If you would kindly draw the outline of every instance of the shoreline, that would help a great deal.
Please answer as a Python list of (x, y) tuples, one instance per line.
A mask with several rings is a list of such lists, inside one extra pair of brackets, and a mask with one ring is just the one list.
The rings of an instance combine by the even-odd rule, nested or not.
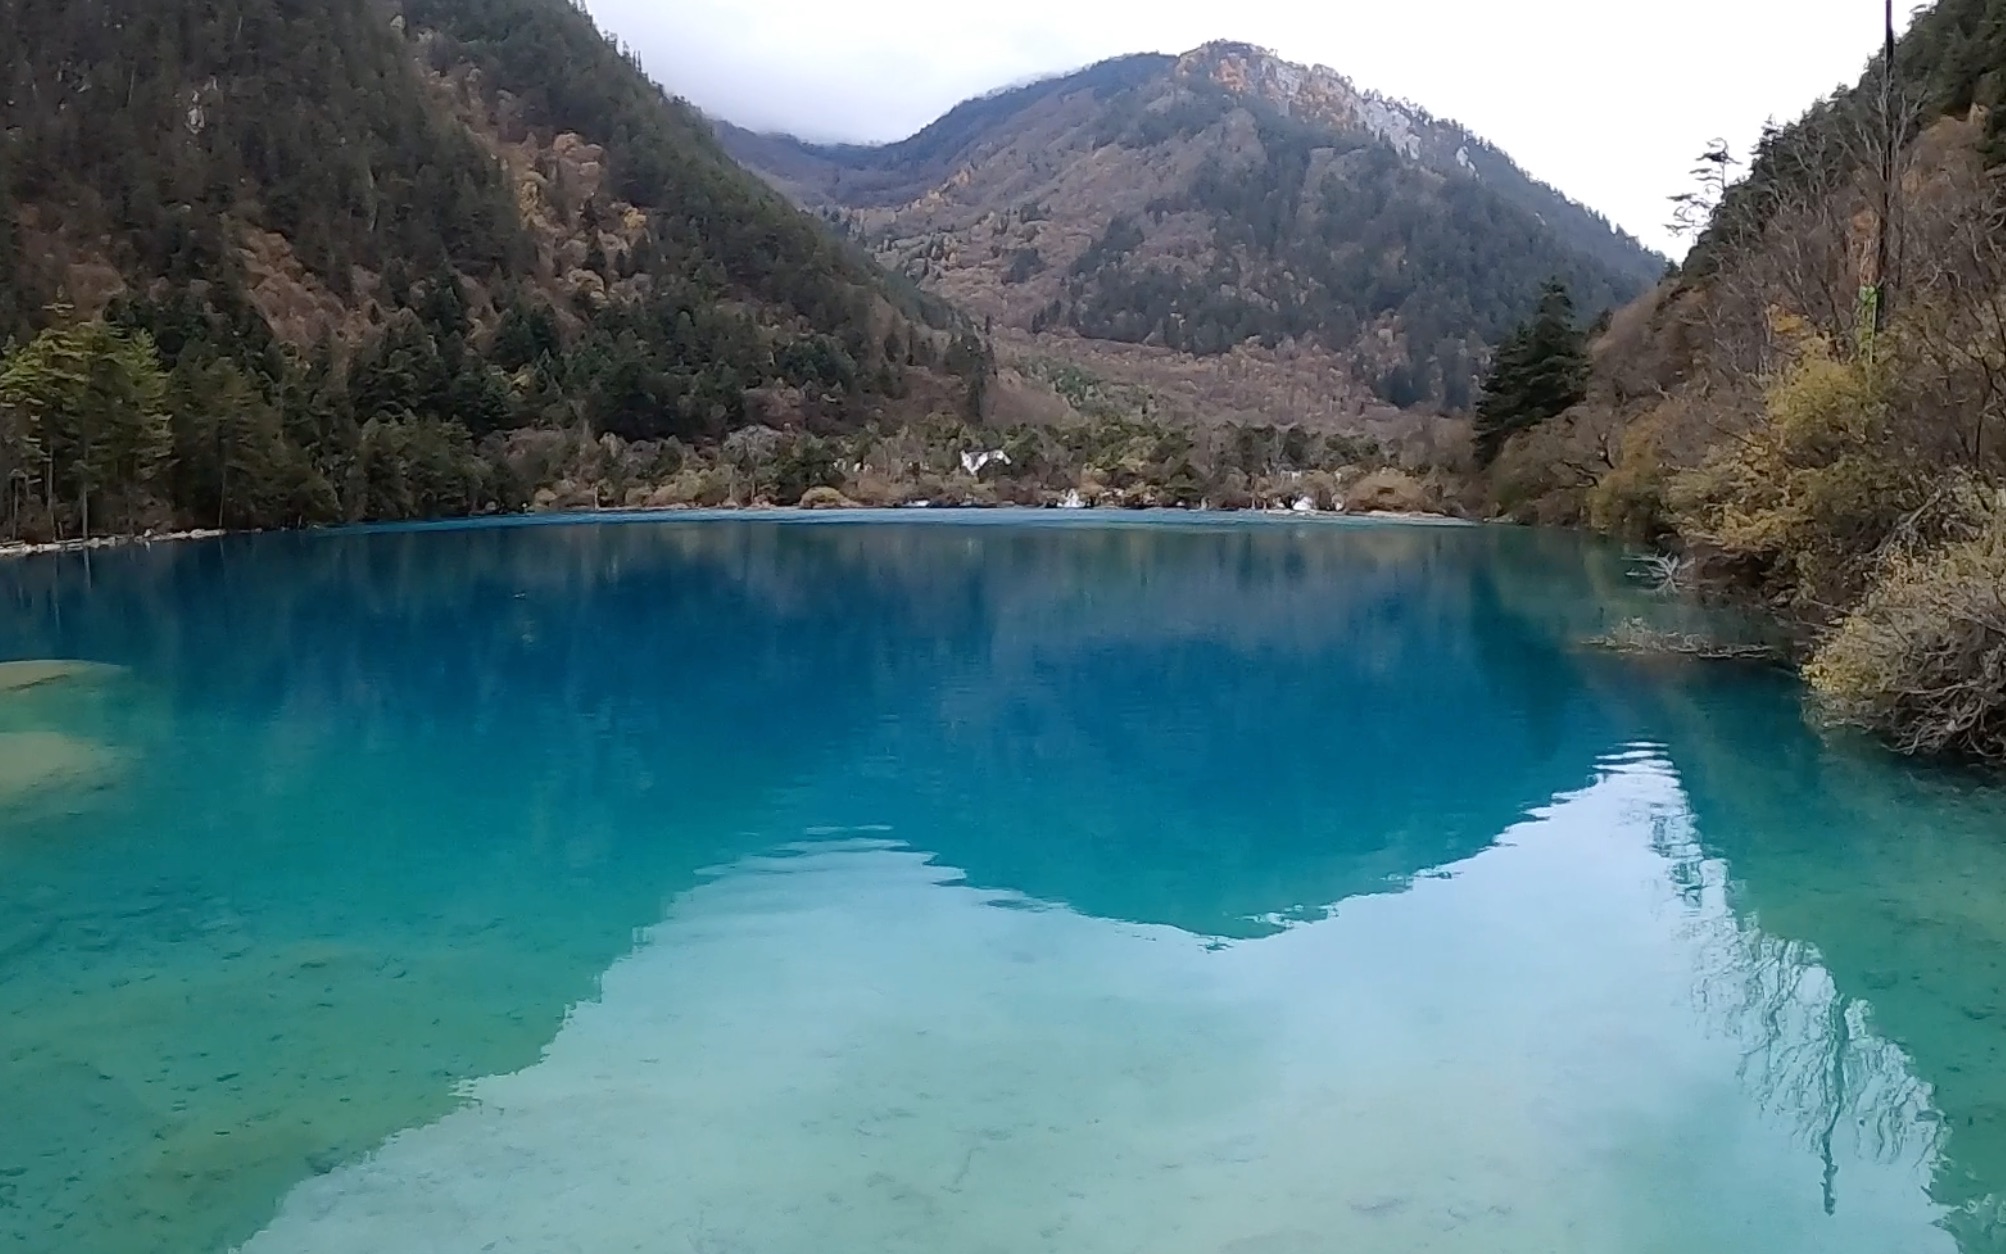
[(144, 546), (221, 538), (235, 534), (251, 534), (221, 529), (191, 529), (176, 531), (150, 533), (139, 535), (105, 536), (48, 542), (0, 542), (0, 560), (42, 555), (87, 552), (125, 548), (137, 545)]
[[(355, 523), (332, 527), (295, 529), (299, 534), (376, 528), (449, 527), (459, 523), (517, 520), (584, 521), (599, 517), (631, 520), (643, 517), (712, 516), (837, 516), (862, 513), (922, 515), (939, 512), (1119, 515), (1176, 514), (1220, 518), (1240, 516), (1311, 521), (1356, 520), (1451, 526), (1479, 526), (1482, 522), (1440, 513), (1391, 511), (1296, 510), (1287, 508), (1239, 509), (1168, 507), (1083, 506), (1079, 507), (930, 503), (880, 507), (861, 505), (804, 506), (794, 505), (644, 506), (562, 510), (527, 510), (514, 513)], [(49, 542), (0, 542), (0, 562), (38, 556), (73, 554), (283, 532), (205, 528), (122, 536), (105, 536)]]

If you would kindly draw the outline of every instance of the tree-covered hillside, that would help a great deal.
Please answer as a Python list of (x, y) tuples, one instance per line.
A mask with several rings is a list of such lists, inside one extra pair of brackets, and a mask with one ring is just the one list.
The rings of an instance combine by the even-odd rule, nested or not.
[(1875, 54), (1860, 80), (1767, 134), (1743, 177), (1720, 150), (1702, 160), (1708, 173), (1685, 202), (1704, 211), (1704, 229), (1678, 277), (1617, 317), (1596, 346), (1584, 402), (1520, 427), (1499, 457), (1490, 487), (1499, 508), (1529, 521), (1584, 522), (1678, 550), (1678, 573), (1756, 598), (1798, 628), (1818, 706), (1831, 720), (1875, 730), (1906, 750), (2006, 760), (2006, 258), (2006, 156), (1997, 106), (2006, 102), (2006, 0), (1946, 0), (1917, 15), (1891, 62)]
[[(358, 0), (309, 5), (270, 0), (145, 4), (116, 0), (8, 0), (11, 53), (0, 64), (4, 85), (7, 193), (37, 242), (53, 236), (65, 247), (42, 262), (85, 258), (108, 263), (130, 279), (216, 280), (239, 270), (234, 230), (249, 225), (283, 234), (302, 263), (340, 294), (352, 291), (356, 267), (379, 271), (394, 258), (421, 269), (447, 260), (473, 278), (521, 267), (527, 255), (511, 197), (494, 159), (465, 131), (437, 113), (388, 14)], [(9, 276), (28, 299), (13, 308), (15, 331), (69, 278), (55, 267), (32, 265)]]
[[(1381, 397), (1400, 408), (1433, 399), (1456, 411), (1469, 408), (1477, 364), (1534, 306), (1545, 282), (1559, 279), (1592, 311), (1606, 310), (1636, 295), (1648, 262), (1623, 273), (1573, 248), (1546, 225), (1475, 177), (1443, 177), (1366, 133), (1340, 134), (1263, 109), (1244, 110), (1232, 95), (1200, 86), (1173, 112), (1151, 111), (1132, 101), (1108, 123), (1113, 144), (1142, 149), (1155, 147), (1168, 129), (1192, 138), (1241, 118), (1254, 140), (1242, 150), (1205, 154), (1187, 185), (1152, 200), (1137, 218), (1117, 218), (1074, 264), (1042, 318), (1092, 338), (1153, 343), (1202, 355), (1220, 354), (1245, 341), (1313, 340), (1336, 352), (1353, 351), (1383, 330), (1396, 333), (1401, 352), (1363, 361)], [(1145, 250), (1150, 227), (1182, 216), (1202, 221), (1213, 246), (1203, 269)]]
[[(6, 528), (37, 535), (187, 522), (258, 525), (456, 512), (517, 504), (527, 491), (501, 450), (519, 429), (703, 444), (757, 421), (846, 428), (902, 406), (955, 406), (988, 367), (985, 347), (729, 161), (695, 113), (654, 84), (568, 0), (166, 0), (4, 0), (10, 48), (0, 59), (0, 343), (16, 343), (0, 371), (0, 475), (7, 476)], [(105, 448), (146, 449), (112, 466)], [(114, 380), (133, 403), (103, 403)]]
[(1979, 127), (1976, 146), (1988, 168), (2006, 162), (2006, 0), (1941, 0), (1919, 11), (1897, 45), (1891, 81), (1883, 72), (1884, 58), (1876, 54), (1861, 81), (1817, 102), (1797, 122), (1768, 129), (1743, 175), (1722, 190), (1686, 264), (1689, 278), (1702, 279), (1762, 246), (1774, 220), (1829, 197), (1848, 180), (1876, 176), (1892, 137), (1898, 159), (1904, 151), (1913, 159), (1923, 134), (1943, 118), (1969, 118)]

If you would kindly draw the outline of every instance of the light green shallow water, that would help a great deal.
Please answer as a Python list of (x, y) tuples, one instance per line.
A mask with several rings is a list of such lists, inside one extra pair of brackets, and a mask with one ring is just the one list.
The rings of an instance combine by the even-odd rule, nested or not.
[(0, 568), (0, 659), (77, 658), (115, 665), (0, 695), (0, 1245), (37, 1252), (226, 1251), (1004, 1251), (1860, 1254), (2006, 1251), (2006, 799), (1979, 780), (1909, 768), (1807, 731), (1783, 676), (1599, 657), (1577, 642), (1626, 615), (1683, 616), (1626, 583), (1616, 557), (1566, 537), (1485, 530), (1284, 523), (1078, 522), (1009, 515), (853, 522), (717, 521), (509, 527), (270, 538)]

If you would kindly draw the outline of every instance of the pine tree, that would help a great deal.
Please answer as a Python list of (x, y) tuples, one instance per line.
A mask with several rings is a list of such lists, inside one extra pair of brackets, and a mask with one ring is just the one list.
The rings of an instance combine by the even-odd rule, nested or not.
[(128, 334), (95, 320), (47, 331), (8, 358), (0, 373), (0, 408), (14, 410), (27, 435), (43, 452), (44, 504), (53, 511), (59, 503), (74, 507), (79, 528), (86, 539), (91, 534), (93, 502), (104, 497), (112, 507), (111, 525), (129, 523), (134, 513), (148, 502), (155, 480), (171, 452), (171, 435), (166, 407), (166, 378), (150, 338), (142, 332)]
[(4, 347), (11, 338), (25, 327), (30, 307), (27, 287), (25, 261), (18, 234), (17, 210), (13, 196), (11, 168), (6, 156), (7, 140), (0, 134), (0, 347)]
[(143, 333), (121, 334), (99, 319), (82, 328), (91, 369), (85, 421), (96, 427), (95, 461), (90, 474), (114, 508), (107, 522), (116, 527), (131, 527), (136, 512), (151, 502), (158, 478), (171, 456), (171, 430), (166, 404), (166, 378), (151, 338)]
[(230, 361), (190, 362), (178, 366), (169, 380), (175, 458), (168, 479), (174, 504), (183, 517), (215, 526), (257, 528), (332, 521), (339, 515), (332, 493), (304, 450), (287, 437), (281, 415), (244, 374)]
[[(39, 422), (36, 413), (11, 400), (9, 391), (0, 390), (0, 492), (4, 492), (4, 507), (9, 539), (19, 539), (22, 507), (36, 483), (42, 480), (46, 459), (39, 437)], [(7, 373), (0, 370), (0, 389), (6, 389)]]
[(1576, 325), (1574, 306), (1566, 286), (1556, 281), (1545, 286), (1535, 315), (1502, 343), (1484, 384), (1475, 419), (1476, 448), (1480, 462), (1487, 465), (1494, 460), (1510, 437), (1556, 417), (1583, 400), (1589, 371), (1586, 336)]

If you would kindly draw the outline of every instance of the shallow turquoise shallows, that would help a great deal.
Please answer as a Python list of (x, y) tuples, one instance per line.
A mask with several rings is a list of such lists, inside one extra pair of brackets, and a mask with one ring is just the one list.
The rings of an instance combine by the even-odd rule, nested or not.
[(0, 660), (94, 662), (90, 667), (0, 667), (0, 1249), (28, 1254), (618, 1254), (1973, 1254), (2006, 1250), (2006, 795), (1973, 776), (1914, 768), (1808, 728), (1791, 679), (1757, 667), (1619, 658), (1581, 642), (1634, 615), (1673, 626), (1694, 614), (1628, 580), (1620, 555), (1561, 534), (1322, 521), (913, 515), (488, 526), (259, 538), (17, 562), (0, 569)]

